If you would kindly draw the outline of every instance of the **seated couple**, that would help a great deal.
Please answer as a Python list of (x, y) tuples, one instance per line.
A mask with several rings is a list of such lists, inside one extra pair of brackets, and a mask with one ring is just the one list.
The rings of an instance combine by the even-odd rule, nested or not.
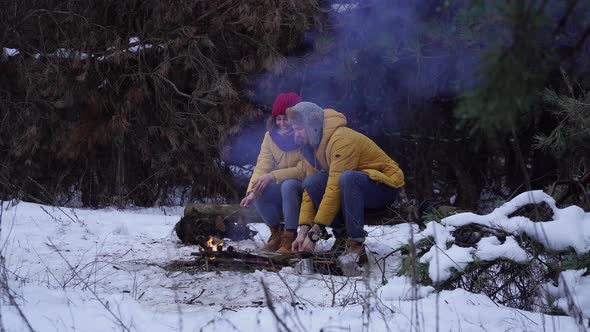
[[(247, 192), (247, 196), (241, 202), (241, 207), (255, 206), (265, 223), (271, 230), (270, 239), (261, 250), (286, 254), (304, 252), (314, 252), (316, 241), (328, 237), (326, 227), (331, 227), (336, 241), (331, 250), (336, 254), (350, 254), (355, 256), (359, 264), (364, 264), (367, 259), (363, 242), (367, 234), (364, 230), (364, 208), (374, 209), (383, 208), (393, 203), (404, 183), (404, 175), (398, 164), (368, 137), (347, 127), (347, 120), (343, 114), (331, 109), (323, 109), (312, 102), (304, 102), (295, 92), (277, 95), (272, 111), (272, 115)], [(280, 224), (281, 214), (284, 219), (284, 228)]]

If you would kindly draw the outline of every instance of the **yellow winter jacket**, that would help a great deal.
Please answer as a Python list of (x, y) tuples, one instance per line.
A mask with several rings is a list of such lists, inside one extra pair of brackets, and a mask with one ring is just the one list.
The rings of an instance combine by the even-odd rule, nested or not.
[(404, 184), (404, 175), (397, 163), (393, 160), (375, 143), (371, 139), (360, 133), (346, 127), (347, 121), (344, 115), (332, 109), (324, 109), (324, 121), (322, 138), (315, 153), (318, 165), (312, 165), (304, 158), (300, 164), (305, 170), (306, 176), (323, 170), (329, 174), (327, 186), (317, 213), (309, 196), (304, 191), (299, 220), (300, 225), (315, 223), (327, 226), (331, 225), (335, 216), (341, 208), (341, 197), (339, 183), (339, 178), (341, 173), (348, 170), (362, 171), (368, 175), (372, 180), (394, 188), (401, 188)]
[(305, 175), (302, 170), (296, 167), (301, 159), (301, 154), (300, 149), (288, 152), (281, 150), (279, 146), (273, 141), (268, 131), (267, 131), (264, 137), (261, 147), (257, 162), (248, 186), (247, 193), (250, 193), (252, 189), (253, 181), (259, 177), (271, 173), (277, 184), (279, 184), (290, 178), (303, 179)]

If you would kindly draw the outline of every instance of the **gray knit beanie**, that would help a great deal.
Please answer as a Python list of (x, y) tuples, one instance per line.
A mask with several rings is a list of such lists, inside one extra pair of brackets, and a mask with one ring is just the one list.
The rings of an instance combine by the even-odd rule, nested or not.
[(309, 140), (309, 144), (315, 148), (317, 148), (322, 138), (324, 114), (322, 108), (316, 104), (311, 102), (300, 102), (287, 110), (287, 114), (289, 121), (293, 124), (298, 124), (302, 125), (306, 128)]

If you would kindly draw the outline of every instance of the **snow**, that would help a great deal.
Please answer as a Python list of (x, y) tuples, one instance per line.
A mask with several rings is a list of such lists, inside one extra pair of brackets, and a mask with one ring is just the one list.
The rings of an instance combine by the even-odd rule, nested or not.
[[(112, 54), (115, 50), (114, 47), (109, 47), (105, 53), (109, 54), (99, 56), (92, 54), (85, 53), (75, 49), (65, 48), (58, 48), (55, 52), (47, 54), (44, 56), (66, 59), (78, 59), (85, 60), (89, 58), (95, 58), (99, 61), (104, 61), (112, 59)], [(127, 50), (132, 53), (137, 53), (142, 50), (152, 48), (154, 44), (145, 44), (141, 45), (141, 40), (135, 36), (128, 39), (128, 44), (133, 46), (128, 47)], [(12, 57), (21, 53), (18, 49), (7, 48), (3, 48), (3, 57)], [(40, 59), (43, 54), (38, 53), (33, 56), (37, 59)], [(162, 44), (157, 47), (164, 48)]]
[(152, 48), (153, 45), (151, 44), (139, 45), (141, 41), (140, 40), (140, 39), (136, 37), (132, 37), (130, 38), (129, 39), (129, 43), (130, 45), (134, 45), (136, 46), (129, 47), (128, 50), (129, 51), (133, 53), (136, 53), (140, 51), (140, 50)]
[(550, 283), (544, 284), (543, 289), (544, 293), (549, 296), (550, 299), (554, 300), (554, 304), (566, 312), (571, 313), (573, 309), (575, 315), (577, 308), (581, 309), (583, 316), (590, 317), (590, 278), (584, 276), (582, 275), (588, 271), (582, 270), (569, 270), (561, 273), (559, 277), (559, 285), (555, 286)]
[(3, 48), (3, 53), (2, 53), (4, 57), (12, 57), (17, 55), (21, 53), (16, 49), (8, 48)]
[(59, 58), (66, 59), (71, 59), (71, 58), (84, 60), (88, 58), (90, 56), (86, 53), (77, 51), (73, 49), (59, 48), (53, 53), (49, 55), (52, 56)]
[(487, 237), (483, 238), (478, 242), (477, 249), (474, 254), (478, 259), (486, 261), (491, 261), (502, 258), (514, 261), (520, 263), (527, 263), (530, 259), (525, 251), (519, 246), (514, 237), (511, 236), (506, 238), (506, 242), (502, 243), (495, 237)]
[[(429, 235), (417, 233), (417, 227), (411, 224), (365, 227), (369, 234), (367, 245), (370, 261), (362, 276), (350, 278), (314, 274), (302, 276), (296, 274), (293, 268), (285, 268), (278, 272), (258, 271), (247, 273), (225, 271), (190, 274), (185, 272), (164, 270), (163, 266), (173, 260), (188, 259), (196, 247), (180, 245), (173, 231), (174, 224), (181, 218), (182, 208), (131, 210), (103, 209), (99, 210), (60, 208), (22, 202), (3, 209), (1, 222), (0, 245), (4, 257), (10, 293), (35, 331), (253, 331), (284, 331), (283, 323), (292, 331), (346, 330), (379, 331), (482, 331), (579, 331), (575, 319), (567, 316), (549, 316), (496, 305), (484, 295), (470, 293), (463, 290), (435, 292), (432, 287), (413, 286), (408, 278), (396, 275), (402, 259), (396, 250), (411, 238), (416, 241)], [(515, 246), (516, 242), (510, 237), (502, 244), (488, 238), (482, 239), (476, 248), (445, 247), (452, 227), (446, 219), (446, 225), (427, 225), (444, 251), (431, 253), (432, 261), (438, 260), (440, 273), (445, 274), (445, 261), (451, 259), (460, 266), (470, 259), (485, 257), (512, 257), (516, 259), (527, 259)], [(5, 331), (28, 331), (25, 322), (3, 292), (0, 315)], [(576, 289), (578, 304), (589, 309), (590, 281), (580, 273), (567, 271), (561, 275)], [(259, 233), (255, 239), (228, 243), (242, 249), (259, 249), (269, 234), (268, 228), (261, 224), (252, 224)], [(545, 288), (559, 301), (568, 293), (548, 284)], [(575, 214), (564, 210), (555, 223)], [(320, 248), (329, 248), (334, 240), (319, 242)]]
[[(421, 258), (421, 262), (430, 264), (429, 269), (429, 277), (436, 282), (444, 281), (451, 276), (453, 268), (460, 270), (468, 263), (477, 259), (490, 260), (503, 257), (519, 262), (525, 262), (529, 259), (523, 249), (519, 247), (513, 237), (508, 237), (505, 243), (501, 244), (493, 238), (483, 238), (476, 244), (477, 250), (473, 251), (472, 248), (456, 248), (446, 249), (446, 243), (454, 241), (451, 232), (461, 226), (473, 223), (499, 229), (517, 235), (525, 234), (551, 250), (562, 251), (572, 247), (579, 255), (590, 251), (590, 215), (577, 206), (571, 206), (561, 209), (556, 207), (555, 200), (542, 191), (538, 190), (523, 193), (486, 215), (479, 215), (471, 213), (462, 213), (450, 216), (441, 220), (441, 224), (431, 221), (420, 235), (433, 237), (436, 244)], [(553, 210), (553, 220), (545, 222), (534, 222), (525, 217), (520, 216), (508, 217), (520, 207), (533, 203), (538, 204), (544, 202)]]
[(393, 278), (385, 285), (379, 290), (380, 296), (379, 296), (382, 301), (405, 301), (421, 299), (425, 297), (434, 291), (434, 288), (431, 286), (424, 286), (412, 287), (410, 281), (405, 277), (397, 277), (397, 276)]
[(357, 3), (345, 3), (341, 4), (337, 3), (331, 5), (332, 10), (338, 13), (342, 13), (351, 11), (355, 9), (359, 6), (359, 5), (358, 1)]
[(449, 203), (452, 205), (454, 205), (456, 201), (457, 197), (457, 194), (452, 195), (449, 199)]
[(430, 251), (425, 254), (421, 257), (420, 262), (425, 263), (429, 263), (429, 276), (434, 283), (446, 280), (452, 275), (452, 268), (462, 272), (466, 266), (475, 259), (472, 254), (474, 250), (473, 248), (465, 248), (453, 245), (448, 249), (443, 248), (445, 247), (433, 246)]

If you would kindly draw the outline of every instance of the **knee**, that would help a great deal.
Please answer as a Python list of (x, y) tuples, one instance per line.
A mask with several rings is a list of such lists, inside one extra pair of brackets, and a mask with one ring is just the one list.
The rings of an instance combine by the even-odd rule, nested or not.
[(312, 174), (306, 177), (303, 182), (303, 188), (306, 189), (314, 188), (315, 187), (322, 183), (322, 181), (325, 181), (325, 176), (322, 174), (318, 173), (316, 174)]
[(271, 186), (275, 185), (272, 183), (268, 185), (262, 190), (262, 191), (257, 194), (257, 198), (254, 202), (266, 202), (271, 201), (273, 200), (273, 196), (276, 192), (276, 190), (271, 190)]
[(344, 187), (348, 187), (354, 184), (359, 174), (358, 173), (360, 172), (350, 171), (346, 171), (342, 172), (339, 178), (339, 183), (341, 188)]
[(301, 181), (293, 179), (286, 179), (281, 185), (281, 190), (282, 194), (294, 192), (301, 190)]
[(258, 199), (256, 199), (253, 204), (254, 206), (257, 210), (258, 211), (260, 211), (263, 206), (263, 203)]

